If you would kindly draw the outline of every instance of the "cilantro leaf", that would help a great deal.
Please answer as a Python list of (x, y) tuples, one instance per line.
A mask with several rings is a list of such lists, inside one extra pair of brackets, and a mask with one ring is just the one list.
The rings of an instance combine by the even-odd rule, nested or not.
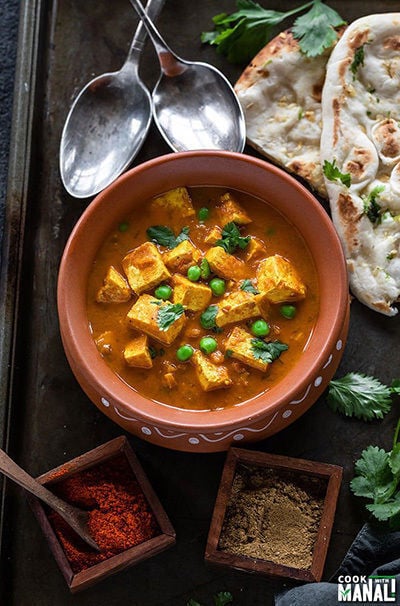
[(400, 379), (394, 379), (390, 387), (391, 393), (400, 395)]
[(361, 457), (355, 464), (355, 470), (358, 475), (351, 481), (350, 486), (355, 495), (371, 499), (377, 501), (390, 489), (393, 481), (393, 476), (389, 464), (389, 454), (376, 446), (370, 446), (366, 449), (362, 451)]
[(146, 232), (148, 239), (160, 245), (171, 249), (175, 248), (178, 244), (184, 240), (189, 239), (189, 227), (183, 227), (180, 233), (176, 237), (172, 229), (166, 226), (156, 225), (148, 228)]
[(222, 232), (222, 238), (216, 241), (214, 246), (219, 246), (223, 248), (228, 254), (233, 254), (238, 247), (242, 249), (246, 248), (251, 238), (250, 236), (243, 237), (240, 232), (237, 226), (234, 222), (230, 222), (223, 227)]
[(218, 305), (211, 305), (201, 314), (200, 318), (200, 322), (203, 328), (210, 330), (216, 328), (216, 324), (215, 320), (218, 312)]
[(354, 494), (368, 499), (373, 502), (365, 505), (367, 509), (377, 520), (384, 521), (389, 520), (390, 526), (394, 529), (400, 528), (400, 445), (398, 441), (400, 430), (400, 418), (395, 429), (392, 451), (388, 452), (376, 446), (370, 446), (362, 452), (361, 457), (355, 464), (356, 475), (350, 483), (350, 487)]
[(381, 220), (383, 210), (379, 204), (378, 205), (377, 199), (381, 193), (385, 190), (385, 185), (379, 185), (374, 187), (371, 191), (367, 196), (363, 195), (361, 196), (363, 201), (364, 209), (364, 213), (373, 224), (379, 224)]
[(316, 0), (307, 13), (297, 18), (294, 23), (292, 30), (294, 37), (299, 41), (300, 47), (303, 53), (310, 57), (314, 57), (323, 53), (325, 49), (329, 48), (333, 45), (337, 38), (337, 33), (334, 28), (345, 24), (345, 22), (337, 12), (320, 1)]
[[(216, 46), (219, 53), (226, 56), (231, 63), (248, 63), (268, 41), (271, 37), (273, 27), (283, 21), (286, 17), (286, 13), (272, 10), (267, 10), (251, 0), (237, 0), (237, 6), (238, 10), (230, 15), (223, 13), (216, 15), (213, 19), (215, 30), (210, 32), (202, 32), (201, 41)], [(300, 8), (294, 12), (300, 12)]]
[(335, 181), (338, 180), (342, 182), (346, 187), (350, 187), (351, 183), (351, 177), (350, 173), (341, 173), (339, 169), (336, 165), (336, 161), (334, 158), (332, 162), (325, 160), (323, 167), (323, 172), (327, 179), (331, 181)]
[(391, 409), (391, 389), (383, 384), (375, 378), (358, 373), (349, 373), (340, 379), (335, 379), (330, 382), (327, 400), (331, 408), (347, 416), (354, 417), (365, 420), (371, 420), (375, 418), (381, 418)]
[(229, 592), (220, 592), (214, 596), (214, 602), (215, 606), (225, 606), (232, 603), (233, 601), (233, 597), (231, 593)]
[(254, 295), (259, 294), (260, 290), (259, 292), (255, 287), (251, 279), (246, 279), (241, 283), (240, 288), (241, 290), (254, 294)]
[(288, 349), (288, 345), (280, 342), (281, 341), (267, 342), (261, 339), (254, 338), (251, 342), (251, 347), (254, 358), (261, 360), (265, 363), (271, 364), (275, 360), (279, 358), (282, 352)]
[(359, 67), (364, 65), (364, 60), (365, 56), (364, 49), (364, 45), (362, 45), (355, 49), (354, 57), (353, 61), (350, 66), (350, 69), (353, 75), (353, 81), (355, 78)]
[(326, 5), (320, 0), (312, 0), (295, 8), (285, 12), (265, 9), (252, 0), (237, 0), (237, 11), (231, 14), (222, 13), (215, 16), (213, 19), (215, 30), (210, 32), (203, 32), (201, 36), (202, 42), (216, 46), (219, 53), (227, 56), (228, 60), (234, 63), (248, 63), (271, 38), (274, 33), (274, 27), (282, 23), (290, 17), (305, 10), (310, 9), (307, 13), (296, 19), (293, 29), (294, 36), (298, 39), (301, 50), (308, 56), (313, 57), (320, 54), (336, 40), (338, 34), (333, 29), (345, 23), (338, 13)]
[(161, 331), (165, 331), (178, 319), (184, 314), (184, 308), (182, 304), (178, 303), (176, 304), (166, 303), (165, 305), (161, 305), (158, 310), (157, 317), (157, 324)]
[(367, 510), (371, 512), (379, 521), (386, 521), (394, 517), (400, 513), (400, 492), (397, 492), (394, 498), (387, 501), (383, 503), (374, 503), (366, 505)]

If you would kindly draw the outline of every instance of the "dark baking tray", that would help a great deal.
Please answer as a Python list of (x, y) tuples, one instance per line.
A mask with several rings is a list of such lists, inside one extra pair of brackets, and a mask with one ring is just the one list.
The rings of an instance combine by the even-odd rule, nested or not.
[[(60, 257), (68, 235), (87, 203), (70, 198), (61, 187), (58, 169), (58, 149), (61, 130), (71, 101), (84, 83), (94, 75), (121, 67), (137, 20), (127, 0), (22, 0), (21, 18), (6, 223), (1, 270), (0, 355), (0, 442), (19, 463), (36, 476), (122, 433), (90, 403), (78, 386), (65, 359), (59, 336), (56, 308), (56, 278)], [(169, 551), (109, 579), (78, 596), (71, 597), (20, 489), (4, 482), (1, 504), (1, 558), (0, 603), (9, 606), (44, 606), (129, 604), (133, 606), (184, 606), (191, 596), (205, 605), (211, 603), (214, 592), (231, 591), (237, 605), (265, 606), (273, 603), (273, 596), (284, 584), (236, 572), (224, 572), (205, 567), (203, 559), (207, 535), (225, 454), (188, 454), (164, 450), (133, 437), (129, 438), (177, 532), (177, 545)], [(363, 522), (365, 513), (347, 489), (355, 460), (368, 443), (389, 447), (397, 414), (395, 408), (383, 421), (368, 423), (346, 419), (330, 411), (323, 396), (309, 412), (282, 433), (249, 448), (340, 465), (346, 470), (324, 576), (325, 580), (334, 572)], [(338, 375), (355, 370), (375, 375), (387, 383), (400, 374), (400, 319), (384, 318), (353, 301), (349, 340)], [(210, 29), (213, 14), (234, 9), (234, 0), (167, 0), (159, 24), (174, 49), (184, 57), (214, 62), (234, 82), (241, 69), (230, 65), (211, 48), (200, 45), (200, 31)], [(376, 10), (375, 1), (330, 2), (349, 20)], [(135, 163), (170, 151), (154, 128)], [(148, 47), (142, 61), (143, 76), (151, 87), (157, 76), (157, 59)], [(261, 4), (279, 10), (295, 6), (293, 2), (265, 1)], [(380, 1), (379, 11), (396, 10), (396, 2)]]

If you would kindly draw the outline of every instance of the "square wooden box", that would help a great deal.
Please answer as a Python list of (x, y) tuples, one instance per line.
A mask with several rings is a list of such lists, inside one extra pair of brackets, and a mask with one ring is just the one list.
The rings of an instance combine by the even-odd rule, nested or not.
[[(213, 514), (208, 537), (205, 555), (205, 560), (213, 564), (274, 577), (284, 577), (304, 581), (320, 581), (322, 576), (336, 508), (342, 477), (342, 468), (338, 466), (241, 449), (231, 448), (227, 455)], [(237, 467), (241, 463), (254, 467), (295, 473), (325, 480), (327, 484), (322, 514), (312, 556), (312, 566), (308, 569), (294, 568), (266, 560), (233, 554), (219, 549), (219, 541)]]
[(29, 495), (29, 502), (46, 538), (50, 548), (66, 581), (69, 588), (72, 593), (88, 588), (104, 578), (153, 556), (175, 544), (175, 532), (139, 461), (130, 446), (126, 438), (122, 436), (106, 443), (38, 477), (37, 480), (51, 489), (51, 484), (64, 479), (76, 473), (95, 466), (121, 453), (125, 455), (135, 477), (151, 508), (160, 529), (160, 534), (121, 553), (77, 573), (73, 572), (62, 547), (49, 521), (41, 501)]

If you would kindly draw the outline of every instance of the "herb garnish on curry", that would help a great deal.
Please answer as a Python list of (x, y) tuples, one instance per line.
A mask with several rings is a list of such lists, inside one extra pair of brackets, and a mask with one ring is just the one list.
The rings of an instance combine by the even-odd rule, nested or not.
[(296, 363), (310, 338), (318, 313), (318, 286), (316, 272), (309, 252), (300, 234), (283, 216), (261, 200), (242, 192), (209, 187), (179, 187), (144, 203), (142, 210), (125, 219), (106, 240), (97, 255), (89, 281), (88, 296), (88, 316), (91, 330), (99, 352), (114, 372), (136, 391), (156, 401), (185, 409), (214, 410), (238, 404), (268, 390), (285, 376)]

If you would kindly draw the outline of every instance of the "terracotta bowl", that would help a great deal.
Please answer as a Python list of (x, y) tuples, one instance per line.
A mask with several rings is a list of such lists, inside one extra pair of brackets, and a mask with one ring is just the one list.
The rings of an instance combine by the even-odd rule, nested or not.
[[(328, 215), (311, 193), (286, 173), (262, 160), (245, 155), (226, 152), (197, 151), (166, 155), (147, 162), (127, 172), (92, 201), (76, 225), (65, 248), (60, 268), (58, 286), (58, 306), (61, 334), (66, 354), (73, 372), (84, 391), (98, 408), (127, 431), (159, 445), (179, 450), (203, 452), (226, 450), (232, 443), (238, 444), (262, 439), (279, 431), (297, 419), (317, 400), (334, 374), (342, 355), (348, 329), (349, 305), (347, 274), (340, 243)], [(142, 396), (117, 377), (101, 357), (89, 331), (86, 304), (87, 280), (98, 248), (113, 227), (143, 201), (180, 185), (225, 187), (240, 190), (266, 200), (297, 227), (307, 243), (315, 262), (320, 288), (320, 311), (314, 332), (301, 359), (282, 381), (265, 393), (233, 408), (216, 411), (188, 411), (157, 403)]]

